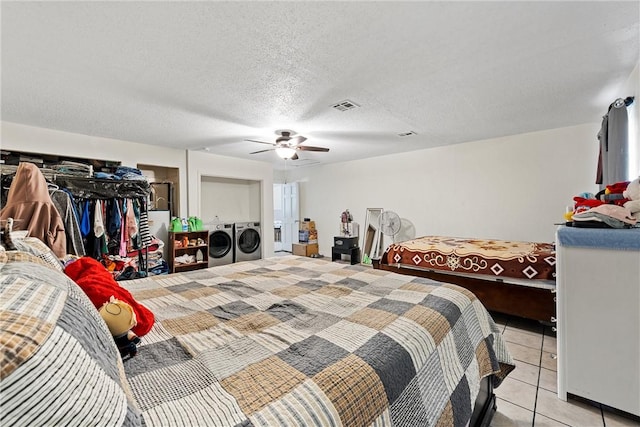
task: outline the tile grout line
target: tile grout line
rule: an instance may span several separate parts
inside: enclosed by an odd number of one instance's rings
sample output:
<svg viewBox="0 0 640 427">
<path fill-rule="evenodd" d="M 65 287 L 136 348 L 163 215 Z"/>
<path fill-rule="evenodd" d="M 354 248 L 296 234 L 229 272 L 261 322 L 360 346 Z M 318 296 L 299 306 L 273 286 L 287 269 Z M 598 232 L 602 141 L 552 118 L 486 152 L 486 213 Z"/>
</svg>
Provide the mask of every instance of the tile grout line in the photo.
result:
<svg viewBox="0 0 640 427">
<path fill-rule="evenodd" d="M 541 366 L 542 362 L 542 358 L 544 357 L 544 339 L 546 335 L 547 326 L 543 326 L 542 339 L 542 344 L 540 356 L 540 363 L 539 370 L 538 385 L 536 388 L 536 400 L 534 406 L 534 425 L 531 427 L 535 427 L 535 417 L 537 413 L 537 402 L 538 394 L 540 387 L 539 383 L 540 381 L 541 374 L 543 367 Z M 566 426 L 571 427 L 573 426 L 564 422 L 552 417 L 544 415 L 546 417 Z M 551 392 L 551 390 L 543 389 L 544 390 Z M 557 370 L 556 373 L 557 376 Z"/>
<path fill-rule="evenodd" d="M 516 403 L 508 401 L 511 404 L 532 412 L 532 426 L 530 427 L 534 427 L 535 419 L 535 412 L 537 400 L 538 387 L 536 385 L 536 396 L 534 402 L 534 406 L 533 411 L 530 410 Z M 502 333 L 505 334 L 504 333 L 509 325 L 511 319 L 507 319 L 505 323 L 504 328 Z M 539 368 L 540 370 L 540 366 L 538 366 L 538 381 L 537 381 L 539 384 L 540 373 Z M 521 382 L 524 384 L 528 384 L 526 382 L 513 378 L 513 380 Z M 521 361 L 521 362 L 526 363 L 528 362 Z M 540 360 L 539 365 L 542 364 Z M 516 327 L 516 329 L 520 329 L 518 328 Z M 543 340 L 544 342 L 544 338 L 543 336 Z M 515 358 L 514 361 L 515 363 Z"/>
<path fill-rule="evenodd" d="M 543 325 L 542 334 L 542 338 L 540 346 L 540 354 L 538 368 L 538 376 L 536 386 L 533 414 L 532 427 L 535 427 L 535 422 L 537 410 L 537 402 L 539 391 L 540 385 L 540 381 L 542 365 L 542 358 L 544 354 L 543 347 L 544 349 L 545 328 Z"/>
<path fill-rule="evenodd" d="M 535 427 L 536 423 L 536 417 L 538 408 L 537 403 L 540 393 L 539 394 L 540 388 L 548 392 L 554 393 L 554 392 L 541 386 L 542 369 L 546 369 L 542 366 L 542 362 L 545 355 L 544 344 L 548 332 L 547 327 L 543 325 L 540 333 L 537 333 L 542 336 L 542 341 L 539 350 L 540 350 L 538 362 L 538 372 L 536 384 L 535 397 L 533 411 L 530 410 L 516 403 L 506 400 L 508 402 L 512 405 L 519 407 L 525 410 L 533 412 L 531 427 Z M 607 427 L 606 419 L 604 415 L 604 405 L 598 403 L 597 407 L 600 411 L 602 426 Z M 545 416 L 541 413 L 540 416 L 546 417 L 564 426 L 570 427 L 574 424 L 568 424 L 553 417 Z M 511 318 L 507 319 L 502 327 L 502 333 L 506 332 L 511 323 Z M 529 384 L 525 381 L 514 378 L 512 379 L 523 384 Z M 536 365 L 521 360 L 520 362 L 533 366 Z M 517 330 L 520 330 L 517 325 L 511 325 L 511 327 Z M 554 338 L 550 334 L 549 338 Z M 518 344 L 527 347 L 526 345 Z M 535 347 L 528 347 L 533 349 Z"/>
</svg>

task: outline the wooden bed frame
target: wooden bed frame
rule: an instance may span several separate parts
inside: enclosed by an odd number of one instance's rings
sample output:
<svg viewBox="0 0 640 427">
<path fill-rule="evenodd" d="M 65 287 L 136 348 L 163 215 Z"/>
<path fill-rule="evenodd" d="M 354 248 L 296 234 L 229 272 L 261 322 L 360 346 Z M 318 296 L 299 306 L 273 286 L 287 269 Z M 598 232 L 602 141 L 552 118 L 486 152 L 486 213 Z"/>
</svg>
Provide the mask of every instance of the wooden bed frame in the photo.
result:
<svg viewBox="0 0 640 427">
<path fill-rule="evenodd" d="M 535 320 L 549 324 L 555 322 L 556 310 L 555 293 L 549 289 L 530 287 L 522 285 L 511 284 L 496 280 L 490 280 L 468 276 L 457 275 L 417 268 L 410 268 L 395 264 L 391 265 L 384 263 L 384 259 L 376 258 L 371 260 L 374 269 L 390 271 L 402 274 L 428 278 L 438 281 L 457 285 L 465 288 L 474 293 L 488 310 Z"/>
</svg>

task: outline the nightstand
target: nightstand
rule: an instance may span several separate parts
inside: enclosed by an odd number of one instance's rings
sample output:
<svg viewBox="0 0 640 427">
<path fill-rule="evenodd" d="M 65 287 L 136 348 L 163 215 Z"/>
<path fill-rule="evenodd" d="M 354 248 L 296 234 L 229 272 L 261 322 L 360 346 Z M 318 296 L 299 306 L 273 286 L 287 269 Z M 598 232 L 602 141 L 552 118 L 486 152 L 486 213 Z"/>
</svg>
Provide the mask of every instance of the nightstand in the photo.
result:
<svg viewBox="0 0 640 427">
<path fill-rule="evenodd" d="M 350 259 L 351 266 L 360 262 L 360 249 L 358 246 L 358 237 L 356 236 L 354 237 L 334 237 L 334 245 L 332 248 L 332 261 L 336 260 L 341 259 L 342 255 L 349 255 Z"/>
</svg>

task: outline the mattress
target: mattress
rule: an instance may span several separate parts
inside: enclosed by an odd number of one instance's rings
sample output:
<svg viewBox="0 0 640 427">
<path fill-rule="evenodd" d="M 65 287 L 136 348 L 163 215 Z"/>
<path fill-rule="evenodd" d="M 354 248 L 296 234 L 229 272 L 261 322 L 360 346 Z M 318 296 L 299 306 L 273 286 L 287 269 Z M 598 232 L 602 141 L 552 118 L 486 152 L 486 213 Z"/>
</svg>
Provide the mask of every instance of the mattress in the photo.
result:
<svg viewBox="0 0 640 427">
<path fill-rule="evenodd" d="M 125 361 L 125 369 L 132 393 L 147 426 L 182 425 L 253 426 L 295 425 L 300 426 L 443 425 L 466 426 L 469 422 L 482 378 L 489 377 L 497 387 L 515 365 L 495 323 L 472 293 L 455 285 L 347 264 L 296 256 L 283 256 L 163 276 L 156 276 L 122 283 L 136 299 L 154 312 L 157 322 L 145 338 L 136 357 Z"/>
<path fill-rule="evenodd" d="M 436 236 L 425 236 L 415 239 L 391 244 L 385 251 L 383 255 L 383 262 L 390 265 L 397 264 L 414 268 L 421 268 L 468 275 L 481 275 L 486 277 L 550 281 L 555 280 L 555 272 L 556 256 L 554 244 L 530 242 Z"/>
</svg>

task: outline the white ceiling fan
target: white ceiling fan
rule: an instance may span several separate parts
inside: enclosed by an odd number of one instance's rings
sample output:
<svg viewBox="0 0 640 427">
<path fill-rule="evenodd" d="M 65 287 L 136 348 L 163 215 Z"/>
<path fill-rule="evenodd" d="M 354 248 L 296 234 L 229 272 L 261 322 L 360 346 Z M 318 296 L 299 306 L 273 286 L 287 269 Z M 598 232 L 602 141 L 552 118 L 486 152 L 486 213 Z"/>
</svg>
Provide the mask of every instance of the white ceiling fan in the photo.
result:
<svg viewBox="0 0 640 427">
<path fill-rule="evenodd" d="M 286 130 L 276 130 L 275 132 L 278 137 L 274 142 L 270 142 L 248 139 L 244 140 L 246 141 L 260 143 L 274 146 L 274 148 L 256 151 L 249 154 L 255 154 L 275 150 L 279 157 L 285 159 L 298 160 L 298 156 L 297 151 L 305 151 L 328 152 L 329 148 L 300 145 L 308 139 L 302 135 L 294 136 L 296 132 L 284 129 Z"/>
</svg>

